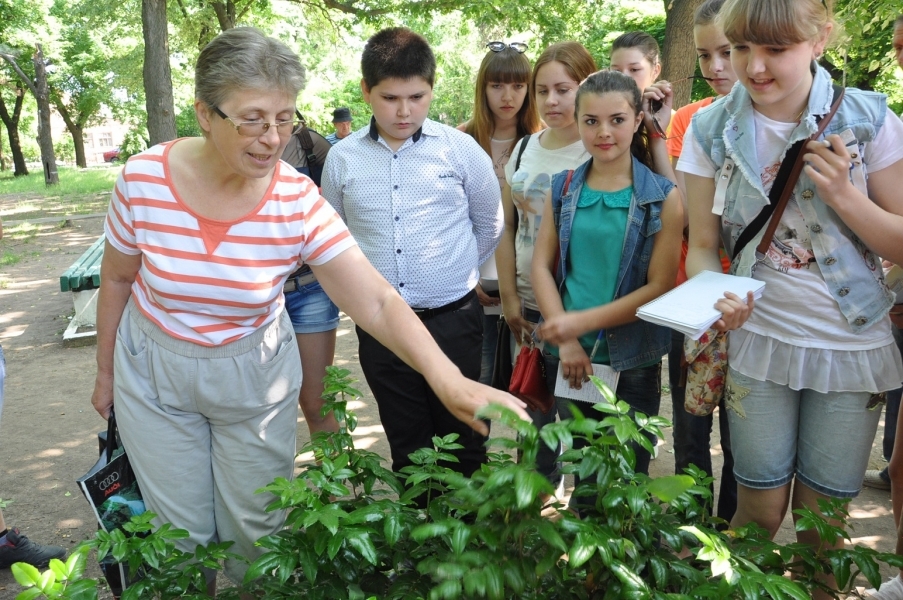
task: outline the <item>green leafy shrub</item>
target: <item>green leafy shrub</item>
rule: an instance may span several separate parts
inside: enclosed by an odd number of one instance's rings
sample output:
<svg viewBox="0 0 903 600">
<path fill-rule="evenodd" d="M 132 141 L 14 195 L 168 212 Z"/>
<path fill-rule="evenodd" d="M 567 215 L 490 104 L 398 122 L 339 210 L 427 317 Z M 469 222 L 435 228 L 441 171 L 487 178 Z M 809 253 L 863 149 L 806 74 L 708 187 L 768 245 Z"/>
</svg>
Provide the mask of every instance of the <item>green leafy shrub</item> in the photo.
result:
<svg viewBox="0 0 903 600">
<path fill-rule="evenodd" d="M 347 400 L 358 395 L 345 370 L 331 367 L 327 374 L 324 411 L 333 411 L 341 427 L 337 434 L 318 434 L 301 452 L 312 451 L 317 460 L 292 481 L 278 479 L 263 490 L 277 496 L 270 509 L 287 510 L 286 529 L 258 541 L 265 553 L 250 565 L 242 586 L 221 591 L 220 597 L 336 599 L 559 599 L 810 598 L 812 589 L 824 589 L 818 577 L 830 572 L 844 588 L 861 572 L 873 586 L 880 583 L 878 560 L 900 567 L 902 558 L 862 547 L 821 552 L 801 544 L 780 545 L 768 540 L 766 531 L 752 525 L 722 532 L 723 523 L 708 514 L 710 480 L 693 467 L 684 475 L 652 479 L 634 472 L 635 457 L 629 442 L 650 446 L 644 430 L 660 435 L 665 419 L 640 415 L 630 419 L 628 406 L 594 378 L 607 400 L 596 407 L 607 416 L 598 421 L 574 410 L 574 419 L 545 426 L 541 432 L 504 410 L 495 416 L 516 430 L 519 440 L 495 439 L 489 462 L 468 479 L 445 466 L 454 461 L 455 435 L 433 439 L 435 446 L 412 454 L 413 465 L 396 475 L 384 467 L 380 455 L 354 447 L 355 415 L 347 409 Z M 187 534 L 164 525 L 152 533 L 148 513 L 134 519 L 125 532 L 101 533 L 76 552 L 82 557 L 89 547 L 145 570 L 145 579 L 126 590 L 123 599 L 202 597 L 204 582 L 200 566 L 218 569 L 229 544 L 200 547 L 192 554 L 176 551 L 172 540 Z M 534 468 L 540 444 L 572 446 L 575 439 L 586 439 L 587 447 L 562 454 L 563 472 L 581 476 L 575 495 L 581 504 L 580 515 L 559 504 L 545 510 L 540 499 L 554 490 Z M 27 589 L 18 598 L 95 598 L 96 592 L 76 568 L 55 563 L 44 574 L 19 568 L 13 573 Z M 841 502 L 821 502 L 818 510 L 798 510 L 797 529 L 815 529 L 826 543 L 847 535 L 839 525 L 848 519 Z M 427 498 L 426 509 L 416 508 L 414 498 Z"/>
</svg>

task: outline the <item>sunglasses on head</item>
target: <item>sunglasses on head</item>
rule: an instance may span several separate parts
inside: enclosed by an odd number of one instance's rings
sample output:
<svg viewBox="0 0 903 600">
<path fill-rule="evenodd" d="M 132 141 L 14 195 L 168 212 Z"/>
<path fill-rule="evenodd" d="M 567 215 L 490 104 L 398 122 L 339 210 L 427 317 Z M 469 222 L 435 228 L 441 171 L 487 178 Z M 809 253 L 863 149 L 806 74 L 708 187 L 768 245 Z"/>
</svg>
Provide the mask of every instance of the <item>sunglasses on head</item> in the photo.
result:
<svg viewBox="0 0 903 600">
<path fill-rule="evenodd" d="M 656 115 L 663 107 L 663 103 L 658 100 L 652 100 L 650 103 L 650 107 L 652 114 L 653 127 L 656 133 L 665 139 L 668 139 L 665 132 L 658 121 Z M 711 78 L 699 75 L 693 75 L 675 80 L 670 82 L 671 84 L 691 80 L 696 80 L 713 81 L 713 78 Z"/>
<path fill-rule="evenodd" d="M 525 52 L 528 48 L 527 44 L 519 42 L 506 43 L 501 41 L 493 41 L 486 44 L 489 49 L 494 52 L 500 52 L 509 47 L 521 54 Z"/>
</svg>

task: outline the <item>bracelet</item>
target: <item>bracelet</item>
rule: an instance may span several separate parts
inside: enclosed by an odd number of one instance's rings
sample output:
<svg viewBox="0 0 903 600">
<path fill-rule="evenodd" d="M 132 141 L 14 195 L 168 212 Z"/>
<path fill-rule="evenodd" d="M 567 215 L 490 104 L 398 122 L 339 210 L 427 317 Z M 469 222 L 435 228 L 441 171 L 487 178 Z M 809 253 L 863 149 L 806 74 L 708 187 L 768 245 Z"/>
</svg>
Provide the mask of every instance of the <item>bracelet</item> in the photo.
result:
<svg viewBox="0 0 903 600">
<path fill-rule="evenodd" d="M 649 138 L 652 139 L 664 139 L 664 136 L 656 131 L 653 131 L 649 133 Z"/>
</svg>

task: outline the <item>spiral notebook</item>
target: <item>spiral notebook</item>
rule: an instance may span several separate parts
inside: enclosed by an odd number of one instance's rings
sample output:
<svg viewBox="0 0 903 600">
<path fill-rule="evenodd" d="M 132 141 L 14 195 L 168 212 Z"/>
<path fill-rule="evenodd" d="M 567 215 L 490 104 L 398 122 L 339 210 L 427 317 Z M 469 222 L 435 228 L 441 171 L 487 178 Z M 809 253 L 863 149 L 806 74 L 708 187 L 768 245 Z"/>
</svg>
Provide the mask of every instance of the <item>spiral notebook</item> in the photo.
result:
<svg viewBox="0 0 903 600">
<path fill-rule="evenodd" d="M 721 317 L 721 312 L 714 308 L 715 303 L 728 291 L 733 293 L 745 300 L 748 291 L 753 291 L 755 300 L 761 297 L 766 283 L 747 277 L 743 277 L 710 271 L 703 271 L 669 292 L 642 306 L 637 311 L 637 318 L 674 329 L 696 340 L 713 324 Z"/>
</svg>

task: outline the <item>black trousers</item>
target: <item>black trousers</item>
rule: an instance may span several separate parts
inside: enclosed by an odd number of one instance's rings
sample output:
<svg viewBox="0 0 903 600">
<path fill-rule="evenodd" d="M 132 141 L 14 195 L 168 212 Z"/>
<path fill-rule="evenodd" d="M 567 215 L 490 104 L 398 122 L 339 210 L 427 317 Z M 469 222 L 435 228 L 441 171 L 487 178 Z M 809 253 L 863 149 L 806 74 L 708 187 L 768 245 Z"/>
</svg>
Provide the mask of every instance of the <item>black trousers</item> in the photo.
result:
<svg viewBox="0 0 903 600">
<path fill-rule="evenodd" d="M 426 382 L 425 378 L 403 362 L 400 358 L 359 327 L 356 330 L 359 341 L 359 359 L 368 384 L 377 402 L 380 418 L 388 439 L 392 458 L 392 469 L 397 472 L 412 463 L 408 455 L 421 448 L 433 448 L 432 437 L 456 433 L 460 436 L 457 441 L 465 448 L 452 452 L 460 462 L 446 465 L 468 477 L 486 461 L 485 438 L 457 419 L 447 410 Z M 477 381 L 480 375 L 483 326 L 483 311 L 476 297 L 457 310 L 441 314 L 423 322 L 440 348 L 467 378 Z"/>
</svg>

